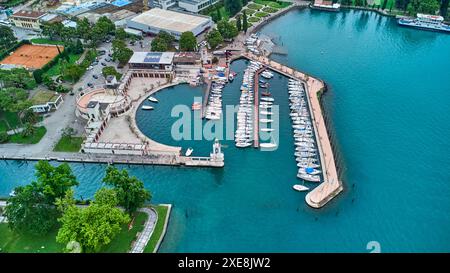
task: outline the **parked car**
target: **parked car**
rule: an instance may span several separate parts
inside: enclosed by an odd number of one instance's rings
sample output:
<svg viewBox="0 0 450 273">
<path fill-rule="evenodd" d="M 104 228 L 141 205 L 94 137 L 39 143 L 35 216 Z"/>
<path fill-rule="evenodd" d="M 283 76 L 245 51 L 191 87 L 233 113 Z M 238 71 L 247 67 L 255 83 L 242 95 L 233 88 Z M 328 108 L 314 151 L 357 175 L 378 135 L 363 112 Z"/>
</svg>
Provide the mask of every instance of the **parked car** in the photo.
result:
<svg viewBox="0 0 450 273">
<path fill-rule="evenodd" d="M 93 74 L 93 78 L 96 79 L 100 78 L 95 74 Z"/>
<path fill-rule="evenodd" d="M 92 61 L 92 66 L 98 65 L 98 61 L 94 61 L 93 63 Z"/>
<path fill-rule="evenodd" d="M 106 66 L 106 63 L 102 62 L 101 63 L 102 66 Z"/>
<path fill-rule="evenodd" d="M 93 83 L 88 83 L 87 86 L 91 88 L 94 86 Z"/>
</svg>

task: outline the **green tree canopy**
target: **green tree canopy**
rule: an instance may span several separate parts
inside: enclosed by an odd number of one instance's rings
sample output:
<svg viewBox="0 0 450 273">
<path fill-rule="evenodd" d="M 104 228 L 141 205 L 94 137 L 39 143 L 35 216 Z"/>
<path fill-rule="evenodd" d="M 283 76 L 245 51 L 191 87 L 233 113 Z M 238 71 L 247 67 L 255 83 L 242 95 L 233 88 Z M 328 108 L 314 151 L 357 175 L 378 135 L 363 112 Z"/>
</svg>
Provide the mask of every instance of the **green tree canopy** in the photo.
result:
<svg viewBox="0 0 450 273">
<path fill-rule="evenodd" d="M 11 28 L 4 26 L 0 26 L 0 53 L 6 51 L 14 46 L 17 42 L 17 40 Z"/>
<path fill-rule="evenodd" d="M 242 4 L 241 0 L 224 0 L 224 5 L 227 12 L 232 16 L 236 15 L 242 8 Z"/>
<path fill-rule="evenodd" d="M 197 46 L 197 41 L 193 33 L 189 31 L 187 32 L 183 32 L 180 38 L 179 44 L 180 50 L 185 51 L 195 51 Z"/>
<path fill-rule="evenodd" d="M 237 36 L 238 34 L 238 30 L 234 24 L 229 22 L 230 21 L 222 20 L 219 23 L 218 21 L 217 27 L 218 31 L 219 31 L 224 39 L 231 39 Z"/>
<path fill-rule="evenodd" d="M 58 207 L 63 214 L 58 220 L 62 224 L 58 232 L 56 239 L 59 243 L 67 244 L 74 241 L 79 243 L 84 252 L 99 252 L 103 246 L 108 245 L 112 240 L 121 230 L 122 225 L 127 223 L 131 220 L 128 215 L 116 207 L 118 202 L 115 190 L 111 189 L 101 188 L 96 192 L 94 201 L 88 207 L 79 207 L 75 206 L 72 190 L 68 191 L 65 197 L 58 201 Z"/>
<path fill-rule="evenodd" d="M 125 40 L 128 36 L 128 35 L 123 28 L 117 28 L 115 32 L 115 38 L 121 40 Z"/>
<path fill-rule="evenodd" d="M 35 187 L 31 185 L 23 186 L 15 188 L 15 195 L 8 200 L 5 210 L 5 215 L 8 219 L 8 226 L 15 232 L 23 234 L 42 235 L 46 233 L 54 227 L 56 223 L 55 219 L 57 218 L 57 210 L 53 205 L 46 202 L 46 196 Z"/>
<path fill-rule="evenodd" d="M 440 3 L 436 0 L 411 0 L 407 6 L 407 10 L 410 15 L 414 15 L 418 13 L 435 14 L 438 9 L 439 9 L 440 5 Z"/>
<path fill-rule="evenodd" d="M 246 33 L 248 29 L 248 21 L 246 12 L 244 9 L 243 14 L 243 19 L 242 26 L 242 30 Z"/>
<path fill-rule="evenodd" d="M 114 190 L 117 192 L 117 196 L 119 201 L 119 205 L 123 207 L 130 214 L 134 212 L 139 208 L 143 206 L 146 201 L 150 201 L 151 195 L 149 191 L 144 188 L 143 182 L 139 180 L 134 176 L 130 177 L 127 170 L 125 169 L 121 171 L 114 167 L 109 166 L 106 171 L 106 175 L 102 181 L 107 185 L 113 186 Z"/>
<path fill-rule="evenodd" d="M 217 29 L 214 29 L 208 33 L 207 36 L 207 41 L 212 49 L 214 49 L 223 42 L 223 38 L 221 34 Z"/>
<path fill-rule="evenodd" d="M 121 65 L 125 65 L 131 57 L 133 55 L 133 51 L 131 49 L 127 48 L 126 44 L 124 40 L 114 39 L 112 43 L 112 50 L 113 52 L 112 56 L 114 60 L 118 60 L 120 64 Z"/>
</svg>

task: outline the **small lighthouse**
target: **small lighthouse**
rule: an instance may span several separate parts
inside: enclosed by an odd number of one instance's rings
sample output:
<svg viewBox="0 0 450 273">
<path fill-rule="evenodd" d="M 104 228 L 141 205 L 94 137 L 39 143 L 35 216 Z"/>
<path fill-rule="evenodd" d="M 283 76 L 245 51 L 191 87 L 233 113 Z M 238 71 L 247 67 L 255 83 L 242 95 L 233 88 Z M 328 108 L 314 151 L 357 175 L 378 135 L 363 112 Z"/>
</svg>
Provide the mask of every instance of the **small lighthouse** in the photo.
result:
<svg viewBox="0 0 450 273">
<path fill-rule="evenodd" d="M 210 153 L 210 161 L 214 163 L 218 167 L 223 167 L 224 165 L 224 155 L 222 151 L 221 150 L 221 145 L 218 139 L 216 138 L 213 144 L 213 151 L 214 152 Z"/>
</svg>

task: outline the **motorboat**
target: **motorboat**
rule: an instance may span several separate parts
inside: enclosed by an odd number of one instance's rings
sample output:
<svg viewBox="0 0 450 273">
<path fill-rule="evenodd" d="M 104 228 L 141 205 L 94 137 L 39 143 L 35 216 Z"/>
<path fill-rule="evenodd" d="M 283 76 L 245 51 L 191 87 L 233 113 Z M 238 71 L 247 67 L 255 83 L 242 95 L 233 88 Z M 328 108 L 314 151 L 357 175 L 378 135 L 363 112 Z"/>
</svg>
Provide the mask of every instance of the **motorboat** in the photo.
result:
<svg viewBox="0 0 450 273">
<path fill-rule="evenodd" d="M 258 145 L 262 148 L 276 148 L 277 146 L 277 144 L 270 142 L 268 143 L 261 143 Z"/>
<path fill-rule="evenodd" d="M 147 99 L 152 102 L 158 103 L 158 100 L 155 98 L 151 96 Z"/>
<path fill-rule="evenodd" d="M 297 167 L 302 168 L 320 168 L 320 165 L 315 163 L 303 162 L 299 162 L 298 164 L 297 162 Z"/>
<path fill-rule="evenodd" d="M 321 171 L 310 167 L 306 167 L 308 168 L 299 168 L 298 173 L 305 174 L 316 175 L 321 173 Z"/>
<path fill-rule="evenodd" d="M 297 177 L 306 181 L 313 182 L 320 182 L 320 177 L 319 175 L 315 175 L 300 173 L 299 174 L 298 172 Z"/>
<path fill-rule="evenodd" d="M 273 98 L 265 97 L 260 99 L 263 101 L 268 102 L 272 102 L 275 100 Z"/>
<path fill-rule="evenodd" d="M 187 155 L 187 157 L 191 155 L 193 151 L 193 148 L 189 147 L 186 152 L 185 155 L 186 157 Z"/>
<path fill-rule="evenodd" d="M 300 192 L 307 191 L 309 190 L 309 188 L 303 185 L 297 184 L 293 186 L 293 189 Z"/>
<path fill-rule="evenodd" d="M 260 114 L 263 115 L 272 115 L 272 112 L 264 111 L 260 111 Z"/>
<path fill-rule="evenodd" d="M 271 132 L 275 130 L 272 128 L 261 128 L 261 130 L 260 128 L 261 132 Z"/>
<path fill-rule="evenodd" d="M 270 123 L 274 121 L 270 119 L 269 119 L 260 119 L 259 121 L 262 123 Z"/>
<path fill-rule="evenodd" d="M 145 105 L 140 108 L 143 110 L 153 110 L 154 108 L 155 107 Z"/>
<path fill-rule="evenodd" d="M 237 146 L 235 147 L 243 148 L 251 146 L 251 143 L 247 142 L 239 142 L 235 144 Z"/>
</svg>

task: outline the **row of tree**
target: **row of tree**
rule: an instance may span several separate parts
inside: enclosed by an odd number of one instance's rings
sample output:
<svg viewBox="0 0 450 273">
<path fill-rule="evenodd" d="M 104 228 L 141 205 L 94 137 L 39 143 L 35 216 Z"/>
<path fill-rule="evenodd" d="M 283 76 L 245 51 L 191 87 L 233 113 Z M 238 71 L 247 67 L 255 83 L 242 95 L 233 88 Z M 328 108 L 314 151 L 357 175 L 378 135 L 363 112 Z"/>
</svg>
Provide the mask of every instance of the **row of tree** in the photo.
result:
<svg viewBox="0 0 450 273">
<path fill-rule="evenodd" d="M 83 40 L 85 44 L 93 48 L 101 41 L 105 39 L 109 35 L 114 34 L 116 28 L 113 22 L 105 16 L 101 16 L 94 25 L 90 23 L 87 18 L 79 19 L 77 21 L 77 28 L 70 27 L 66 27 L 60 22 L 44 23 L 42 27 L 42 35 L 47 36 L 52 40 L 58 40 L 62 41 L 66 43 L 78 38 Z"/>
<path fill-rule="evenodd" d="M 395 0 L 395 8 L 402 10 L 406 12 L 410 15 L 414 15 L 418 13 L 435 14 L 439 11 L 439 14 L 443 16 L 443 17 L 447 17 L 449 5 L 449 0 Z M 355 0 L 354 2 L 355 6 L 368 6 L 368 0 Z M 381 5 L 376 8 L 386 9 L 387 8 L 391 9 L 394 7 L 387 7 L 388 0 L 381 0 Z M 352 0 L 342 0 L 341 3 L 345 5 L 352 5 Z M 374 3 L 374 7 L 376 7 Z"/>
<path fill-rule="evenodd" d="M 53 166 L 46 161 L 41 161 L 36 164 L 36 180 L 25 186 L 20 186 L 15 189 L 15 195 L 8 200 L 4 215 L 8 218 L 8 225 L 14 232 L 37 236 L 45 234 L 59 226 L 56 241 L 68 246 L 79 245 L 84 252 L 97 252 L 110 243 L 113 238 L 120 232 L 122 225 L 128 223 L 132 215 L 151 198 L 150 192 L 144 188 L 143 183 L 135 177 L 130 177 L 126 170 L 121 171 L 111 166 L 107 168 L 103 182 L 107 187 L 102 187 L 95 193 L 94 200 L 87 205 L 76 205 L 73 188 L 78 185 L 76 178 L 68 164 L 62 164 L 58 166 Z"/>
<path fill-rule="evenodd" d="M 225 19 L 223 19 L 217 23 L 217 27 L 209 32 L 206 37 L 206 39 L 212 49 L 214 49 L 222 43 L 225 39 L 228 40 L 232 39 L 238 35 L 239 31 L 237 24 L 235 24 Z"/>
</svg>

